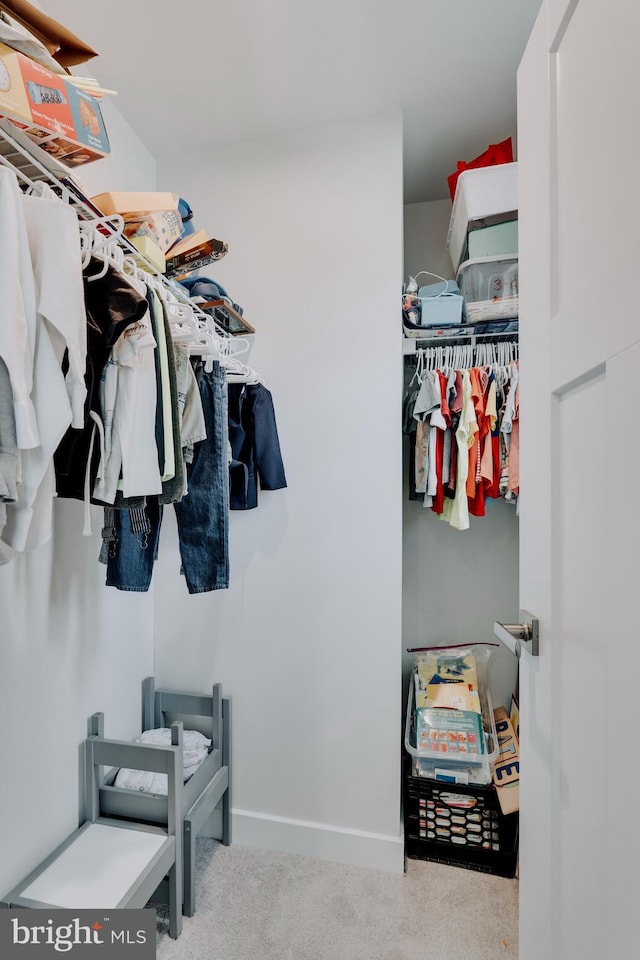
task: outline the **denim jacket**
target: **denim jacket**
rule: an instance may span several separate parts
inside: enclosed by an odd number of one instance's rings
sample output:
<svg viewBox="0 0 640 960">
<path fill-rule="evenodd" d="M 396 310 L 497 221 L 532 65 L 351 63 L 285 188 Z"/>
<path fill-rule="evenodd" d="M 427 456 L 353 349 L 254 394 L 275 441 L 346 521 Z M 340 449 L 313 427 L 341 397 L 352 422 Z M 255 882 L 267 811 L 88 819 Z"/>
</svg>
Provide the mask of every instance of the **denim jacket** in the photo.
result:
<svg viewBox="0 0 640 960">
<path fill-rule="evenodd" d="M 228 389 L 229 399 L 229 436 L 233 458 L 230 465 L 230 508 L 236 510 L 254 509 L 258 502 L 258 476 L 262 490 L 273 490 L 285 488 L 287 484 L 281 454 L 272 397 L 269 391 L 261 384 L 230 384 Z"/>
</svg>

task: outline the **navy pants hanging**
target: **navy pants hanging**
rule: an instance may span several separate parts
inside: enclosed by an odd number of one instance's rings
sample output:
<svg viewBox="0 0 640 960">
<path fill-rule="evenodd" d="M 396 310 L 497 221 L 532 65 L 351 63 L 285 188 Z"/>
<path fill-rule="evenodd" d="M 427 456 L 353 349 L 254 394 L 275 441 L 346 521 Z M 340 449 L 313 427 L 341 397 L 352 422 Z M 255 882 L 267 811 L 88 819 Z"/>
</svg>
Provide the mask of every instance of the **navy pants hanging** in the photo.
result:
<svg viewBox="0 0 640 960">
<path fill-rule="evenodd" d="M 228 432 L 227 391 L 224 369 L 216 362 L 212 373 L 197 372 L 208 438 L 195 445 L 193 461 L 187 468 L 188 494 L 175 504 L 182 568 L 190 594 L 228 588 L 229 582 L 228 531 L 229 519 Z M 163 508 L 153 499 L 149 499 L 146 509 L 150 530 L 146 533 L 132 531 L 130 513 L 124 509 L 115 512 L 115 541 L 112 545 L 107 563 L 107 585 L 124 591 L 145 592 L 149 589 L 158 548 Z"/>
</svg>

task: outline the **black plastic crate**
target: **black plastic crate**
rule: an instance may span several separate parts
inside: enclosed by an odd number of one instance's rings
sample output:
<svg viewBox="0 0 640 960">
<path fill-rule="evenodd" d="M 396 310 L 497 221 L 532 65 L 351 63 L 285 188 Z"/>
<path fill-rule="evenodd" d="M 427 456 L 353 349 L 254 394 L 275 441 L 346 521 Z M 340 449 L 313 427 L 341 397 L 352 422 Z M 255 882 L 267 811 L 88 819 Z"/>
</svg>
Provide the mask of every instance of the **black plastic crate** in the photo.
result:
<svg viewBox="0 0 640 960">
<path fill-rule="evenodd" d="M 444 783 L 430 779 L 405 775 L 404 791 L 405 852 L 408 857 L 446 863 L 505 877 L 514 877 L 516 872 L 518 843 L 518 812 L 505 816 L 501 812 L 495 787 Z"/>
</svg>

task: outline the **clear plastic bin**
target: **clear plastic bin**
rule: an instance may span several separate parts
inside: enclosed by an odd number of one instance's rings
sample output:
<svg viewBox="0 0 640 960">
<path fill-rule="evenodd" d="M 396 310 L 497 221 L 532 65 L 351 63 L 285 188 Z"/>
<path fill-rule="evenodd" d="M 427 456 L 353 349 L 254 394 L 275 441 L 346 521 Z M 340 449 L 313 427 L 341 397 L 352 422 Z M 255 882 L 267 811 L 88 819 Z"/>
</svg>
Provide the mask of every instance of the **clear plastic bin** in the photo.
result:
<svg viewBox="0 0 640 960">
<path fill-rule="evenodd" d="M 464 315 L 467 322 L 478 322 L 518 317 L 519 309 L 518 280 L 518 254 L 499 257 L 486 257 L 465 261 L 460 267 L 456 278 L 464 299 Z"/>
<path fill-rule="evenodd" d="M 458 757 L 427 751 L 415 746 L 415 710 L 414 677 L 412 672 L 409 690 L 405 731 L 405 747 L 412 759 L 413 775 L 454 783 L 489 784 L 492 780 L 493 766 L 499 755 L 499 747 L 490 693 L 487 686 L 483 684 L 484 691 L 481 695 L 482 718 L 485 740 L 485 752 L 477 755 L 466 754 Z"/>
</svg>

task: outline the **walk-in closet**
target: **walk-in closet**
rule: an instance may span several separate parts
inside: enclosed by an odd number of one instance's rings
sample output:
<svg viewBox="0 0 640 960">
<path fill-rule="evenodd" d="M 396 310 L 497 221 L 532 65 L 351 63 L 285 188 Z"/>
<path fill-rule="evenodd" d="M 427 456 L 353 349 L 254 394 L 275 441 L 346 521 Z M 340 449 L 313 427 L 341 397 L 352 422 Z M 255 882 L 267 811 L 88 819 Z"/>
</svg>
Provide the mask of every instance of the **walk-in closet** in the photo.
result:
<svg viewBox="0 0 640 960">
<path fill-rule="evenodd" d="M 638 13 L 627 0 L 458 0 L 196 3 L 0 0 L 0 695 L 5 721 L 0 756 L 0 957 L 110 946 L 140 960 L 294 960 L 537 960 L 635 957 L 634 902 L 640 851 L 629 823 L 629 731 L 633 731 L 637 516 L 610 510 L 640 467 L 632 437 L 639 335 L 627 290 L 637 269 L 637 200 L 631 160 L 637 155 Z"/>
</svg>

